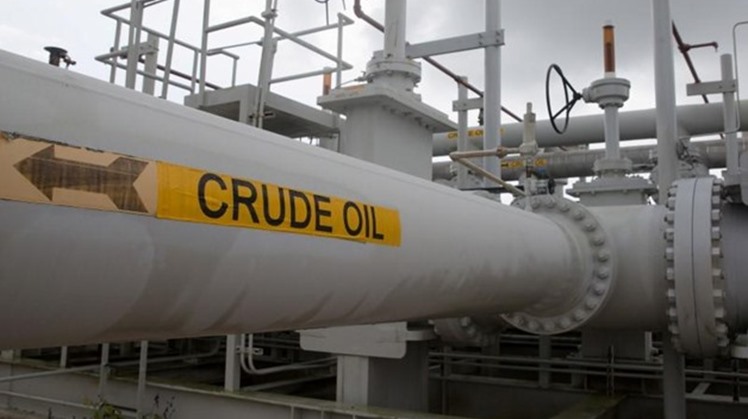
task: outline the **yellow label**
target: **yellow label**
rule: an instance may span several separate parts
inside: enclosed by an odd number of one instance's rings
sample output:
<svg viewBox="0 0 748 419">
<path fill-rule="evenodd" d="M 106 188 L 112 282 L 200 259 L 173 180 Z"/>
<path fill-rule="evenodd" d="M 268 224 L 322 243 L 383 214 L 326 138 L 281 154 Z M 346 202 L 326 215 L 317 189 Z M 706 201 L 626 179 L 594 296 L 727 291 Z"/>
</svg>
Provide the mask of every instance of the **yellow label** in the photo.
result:
<svg viewBox="0 0 748 419">
<path fill-rule="evenodd" d="M 240 227 L 352 240 L 383 245 L 399 246 L 401 241 L 399 214 L 396 210 L 344 199 L 257 181 L 245 179 L 159 162 L 158 167 L 158 208 L 156 216 L 160 218 L 235 227 Z"/>
<path fill-rule="evenodd" d="M 18 136 L 0 131 L 0 199 L 154 216 L 164 219 L 319 236 L 390 246 L 400 246 L 401 240 L 399 212 L 393 209 L 321 194 L 171 164 Z"/>
</svg>

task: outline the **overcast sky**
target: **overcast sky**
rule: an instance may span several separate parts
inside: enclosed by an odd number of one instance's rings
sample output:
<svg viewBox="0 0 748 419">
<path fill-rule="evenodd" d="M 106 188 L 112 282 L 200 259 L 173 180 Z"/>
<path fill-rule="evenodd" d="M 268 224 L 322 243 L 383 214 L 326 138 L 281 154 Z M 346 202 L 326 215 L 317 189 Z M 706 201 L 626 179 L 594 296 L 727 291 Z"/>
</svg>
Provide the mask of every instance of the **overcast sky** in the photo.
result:
<svg viewBox="0 0 748 419">
<path fill-rule="evenodd" d="M 602 75 L 601 26 L 609 19 L 616 25 L 618 75 L 632 80 L 632 93 L 626 109 L 653 108 L 654 96 L 651 9 L 651 0 L 503 0 L 502 5 L 502 24 L 506 32 L 506 45 L 502 49 L 502 95 L 504 105 L 521 115 L 527 101 L 534 101 L 536 109 L 544 109 L 544 76 L 549 63 L 558 63 L 575 86 L 580 89 Z M 65 47 L 79 64 L 71 70 L 103 79 L 108 78 L 108 68 L 92 59 L 96 55 L 108 52 L 114 40 L 114 22 L 99 13 L 103 9 L 123 2 L 107 0 L 3 0 L 0 4 L 0 48 L 40 60 L 46 60 L 45 45 Z M 732 24 L 748 18 L 748 0 L 671 0 L 673 17 L 685 41 L 692 44 L 715 41 L 720 45 L 719 53 L 707 48 L 691 51 L 701 78 L 706 81 L 719 78 L 719 54 L 732 51 Z M 413 43 L 484 31 L 483 0 L 410 0 L 408 11 L 408 40 Z M 363 70 L 373 50 L 381 48 L 382 34 L 357 19 L 355 24 L 346 28 L 344 57 L 356 67 L 344 74 L 344 81 L 354 79 Z M 325 7 L 314 0 L 279 0 L 278 27 L 293 31 L 325 24 Z M 455 84 L 424 62 L 423 80 L 419 90 L 426 102 L 449 114 L 456 95 Z M 279 46 L 275 68 L 276 76 L 318 69 L 330 64 L 286 42 Z M 476 51 L 438 57 L 440 61 L 482 89 L 483 83 L 482 52 Z M 262 12 L 264 0 L 213 0 L 212 24 Z M 183 0 L 177 37 L 199 46 L 202 0 Z M 273 90 L 312 105 L 321 89 L 321 79 L 275 85 Z M 211 48 L 261 38 L 260 27 L 244 26 L 211 38 Z M 234 50 L 242 56 L 239 81 L 255 83 L 260 48 L 253 46 Z M 146 24 L 167 33 L 171 1 L 146 9 Z M 678 103 L 698 103 L 701 98 L 686 98 L 684 83 L 692 81 L 679 54 L 676 61 Z M 209 80 L 225 86 L 231 80 L 225 59 L 212 58 L 209 65 Z M 353 0 L 329 0 L 330 18 L 340 11 L 353 18 Z M 739 31 L 740 65 L 748 71 L 748 26 Z M 383 20 L 384 0 L 364 0 L 364 10 L 379 21 Z M 331 33 L 323 36 L 309 36 L 309 40 L 334 53 L 335 35 Z M 191 56 L 182 50 L 177 52 L 176 69 L 191 72 Z M 599 112 L 592 106 L 582 104 L 575 114 Z M 171 99 L 181 101 L 181 91 L 175 91 Z M 538 112 L 540 119 L 546 119 L 545 110 Z M 741 80 L 748 76 L 748 72 L 741 71 Z"/>
</svg>

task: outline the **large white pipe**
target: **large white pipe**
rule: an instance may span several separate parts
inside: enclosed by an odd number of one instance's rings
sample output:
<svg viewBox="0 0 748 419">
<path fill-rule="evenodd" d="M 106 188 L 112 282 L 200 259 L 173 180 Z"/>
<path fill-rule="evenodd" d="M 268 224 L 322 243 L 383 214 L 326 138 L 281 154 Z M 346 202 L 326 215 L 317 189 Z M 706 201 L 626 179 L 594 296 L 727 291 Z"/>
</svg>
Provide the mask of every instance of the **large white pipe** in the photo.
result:
<svg viewBox="0 0 748 419">
<path fill-rule="evenodd" d="M 577 145 L 604 142 L 604 119 L 602 114 L 572 117 L 567 130 L 563 135 L 555 134 L 548 120 L 537 121 L 536 126 L 537 141 L 540 147 L 573 146 Z M 678 126 L 683 135 L 695 136 L 718 133 L 724 131 L 722 107 L 721 103 L 685 105 L 677 107 Z M 619 112 L 620 137 L 621 141 L 652 139 L 657 137 L 655 109 Z M 457 132 L 435 134 L 433 152 L 435 156 L 447 155 L 457 149 Z M 502 124 L 502 144 L 507 147 L 518 147 L 522 142 L 523 123 Z M 483 139 L 483 127 L 478 126 L 469 128 L 469 141 L 473 146 L 481 148 Z M 741 113 L 740 120 L 748 120 L 748 101 L 741 101 L 739 106 Z"/>
<path fill-rule="evenodd" d="M 0 348 L 10 348 L 252 332 L 519 311 L 549 296 L 560 284 L 576 280 L 580 263 L 571 240 L 559 225 L 549 219 L 466 194 L 375 165 L 302 144 L 257 129 L 5 53 L 0 53 L 0 129 L 81 147 L 158 160 L 392 208 L 399 212 L 402 242 L 398 247 L 287 233 L 165 220 L 149 216 L 0 200 Z"/>
</svg>

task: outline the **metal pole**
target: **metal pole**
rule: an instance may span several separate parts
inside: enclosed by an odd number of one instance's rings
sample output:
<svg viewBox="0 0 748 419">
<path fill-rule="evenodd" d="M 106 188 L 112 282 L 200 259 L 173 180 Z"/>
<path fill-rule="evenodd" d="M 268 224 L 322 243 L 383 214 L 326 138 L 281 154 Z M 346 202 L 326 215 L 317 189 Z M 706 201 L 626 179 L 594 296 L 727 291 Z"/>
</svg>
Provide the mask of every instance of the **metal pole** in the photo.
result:
<svg viewBox="0 0 748 419">
<path fill-rule="evenodd" d="M 48 371 L 45 371 L 20 375 L 12 375 L 8 376 L 0 377 L 0 383 L 12 382 L 46 377 L 50 376 L 61 375 L 79 372 L 84 372 L 93 370 L 99 367 L 95 365 L 91 366 L 90 364 L 89 366 L 61 369 L 56 369 Z"/>
<path fill-rule="evenodd" d="M 162 83 L 162 90 L 161 97 L 166 100 L 167 96 L 171 72 L 177 25 L 180 5 L 180 0 L 174 0 L 171 25 L 169 35 L 166 60 L 164 72 L 164 79 Z"/>
<path fill-rule="evenodd" d="M 113 48 L 113 52 L 120 50 L 121 38 L 121 34 L 122 22 L 118 20 L 116 22 L 116 27 L 115 38 Z M 110 83 L 116 83 L 116 78 L 118 57 L 116 54 L 113 58 L 113 64 L 110 70 Z"/>
<path fill-rule="evenodd" d="M 140 418 L 144 417 L 144 404 L 146 384 L 147 367 L 148 349 L 148 341 L 144 340 L 140 344 L 139 372 L 138 373 L 138 384 L 136 400 L 136 418 L 140 419 Z"/>
<path fill-rule="evenodd" d="M 737 110 L 734 90 L 732 91 L 727 91 L 723 93 L 723 116 L 726 146 L 726 162 L 728 176 L 739 176 L 739 146 L 737 138 Z M 735 82 L 733 70 L 733 63 L 731 54 L 723 54 L 721 57 L 721 65 L 722 81 L 725 86 Z"/>
<path fill-rule="evenodd" d="M 239 354 L 237 350 L 238 339 L 239 335 L 232 334 L 226 336 L 226 352 L 225 365 L 224 388 L 227 391 L 238 391 L 240 387 L 241 370 L 239 360 Z"/>
<path fill-rule="evenodd" d="M 158 63 L 158 53 L 159 37 L 152 34 L 148 34 L 147 43 L 149 47 L 149 52 L 145 54 L 145 58 L 144 71 L 147 76 L 143 78 L 142 89 L 143 93 L 150 95 L 155 95 L 155 84 L 157 75 Z M 150 51 L 151 47 L 154 51 Z M 152 76 L 154 77 L 147 77 Z"/>
<path fill-rule="evenodd" d="M 131 0 L 131 23 L 129 32 L 128 47 L 128 58 L 126 74 L 126 87 L 131 89 L 135 88 L 139 58 L 139 47 L 143 16 L 143 3 L 139 0 Z"/>
<path fill-rule="evenodd" d="M 678 160 L 676 152 L 677 135 L 678 135 L 676 110 L 675 105 L 675 83 L 672 42 L 671 37 L 672 22 L 670 10 L 670 0 L 652 0 L 653 9 L 655 70 L 656 102 L 656 112 L 658 171 L 659 203 L 664 204 L 667 200 L 668 189 L 677 177 L 677 170 Z"/>
<path fill-rule="evenodd" d="M 105 343 L 101 345 L 101 359 L 99 373 L 99 379 L 98 396 L 101 398 L 104 394 L 108 378 L 109 372 L 109 365 L 110 343 Z"/>
<path fill-rule="evenodd" d="M 273 39 L 274 27 L 274 20 L 277 15 L 273 7 L 273 0 L 266 0 L 266 8 L 262 15 L 264 27 L 264 36 L 262 46 L 262 53 L 257 85 L 258 89 L 255 99 L 253 125 L 261 129 L 263 125 L 264 104 L 270 85 L 270 81 L 272 77 L 272 69 L 276 44 Z"/>
<path fill-rule="evenodd" d="M 619 108 L 615 106 L 607 106 L 604 111 L 605 115 L 604 125 L 605 133 L 605 159 L 620 159 L 620 131 L 618 114 Z"/>
<path fill-rule="evenodd" d="M 490 46 L 485 48 L 485 79 L 484 108 L 485 128 L 483 144 L 484 149 L 495 149 L 501 145 L 500 126 L 501 122 L 500 109 L 500 99 L 501 95 L 500 86 L 500 46 Z M 500 0 L 485 0 L 486 20 L 486 32 L 500 31 Z M 500 158 L 492 156 L 484 158 L 483 166 L 486 171 L 500 178 L 501 174 Z M 493 182 L 484 178 L 484 186 L 488 186 Z"/>
<path fill-rule="evenodd" d="M 463 152 L 468 150 L 468 109 L 463 109 L 458 112 L 458 141 L 457 148 L 458 152 Z M 467 167 L 461 164 L 457 165 L 457 187 L 460 189 L 467 187 L 468 172 Z M 468 98 L 468 91 L 464 84 L 458 84 L 458 102 L 465 102 Z M 467 82 L 467 78 L 462 76 L 461 80 Z"/>
<path fill-rule="evenodd" d="M 200 62 L 199 93 L 203 95 L 202 100 L 205 104 L 205 99 L 204 95 L 206 86 L 207 60 L 208 41 L 210 13 L 210 4 L 211 0 L 204 0 L 203 22 L 203 26 L 200 55 Z"/>
<path fill-rule="evenodd" d="M 62 346 L 61 348 L 60 361 L 60 368 L 66 368 L 68 363 L 68 346 Z"/>
<path fill-rule="evenodd" d="M 336 64 L 336 88 L 340 88 L 342 84 L 342 66 L 343 49 L 344 21 L 344 16 L 339 13 L 338 16 L 337 41 L 337 56 L 338 60 Z"/>
<path fill-rule="evenodd" d="M 197 83 L 197 76 L 199 63 L 202 55 L 199 51 L 195 50 L 193 53 L 193 66 L 191 74 L 191 78 L 190 89 L 191 94 L 194 94 Z"/>
<path fill-rule="evenodd" d="M 384 57 L 399 60 L 405 60 L 406 28 L 406 22 L 407 4 L 406 0 L 387 0 L 385 10 L 384 52 Z"/>
<path fill-rule="evenodd" d="M 681 419 L 686 418 L 685 383 L 684 364 L 684 356 L 676 351 L 671 341 L 671 337 L 669 333 L 664 333 L 662 345 L 663 347 L 663 387 L 664 419 Z"/>
</svg>

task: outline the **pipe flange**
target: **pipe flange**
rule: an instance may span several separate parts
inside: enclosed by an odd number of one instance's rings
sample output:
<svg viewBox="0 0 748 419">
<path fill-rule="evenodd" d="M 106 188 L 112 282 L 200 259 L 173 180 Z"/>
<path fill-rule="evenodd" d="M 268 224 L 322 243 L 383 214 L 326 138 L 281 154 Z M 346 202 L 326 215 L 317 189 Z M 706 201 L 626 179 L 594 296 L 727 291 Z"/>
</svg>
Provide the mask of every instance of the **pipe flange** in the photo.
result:
<svg viewBox="0 0 748 419">
<path fill-rule="evenodd" d="M 612 241 L 595 216 L 582 205 L 564 198 L 549 196 L 536 196 L 517 200 L 511 205 L 548 217 L 564 229 L 575 244 L 581 272 L 577 281 L 568 281 L 565 287 L 559 287 L 539 302 L 522 312 L 510 313 L 502 316 L 508 323 L 517 328 L 534 334 L 549 335 L 567 332 L 582 326 L 606 305 L 615 282 L 615 262 Z"/>
<path fill-rule="evenodd" d="M 667 261 L 666 277 L 668 308 L 667 314 L 669 331 L 675 348 L 692 356 L 711 357 L 728 354 L 729 332 L 726 322 L 725 283 L 722 265 L 722 237 L 720 223 L 722 216 L 722 180 L 709 177 L 678 180 L 668 192 L 665 238 L 667 243 L 665 257 Z"/>
</svg>

